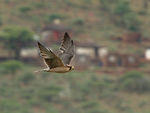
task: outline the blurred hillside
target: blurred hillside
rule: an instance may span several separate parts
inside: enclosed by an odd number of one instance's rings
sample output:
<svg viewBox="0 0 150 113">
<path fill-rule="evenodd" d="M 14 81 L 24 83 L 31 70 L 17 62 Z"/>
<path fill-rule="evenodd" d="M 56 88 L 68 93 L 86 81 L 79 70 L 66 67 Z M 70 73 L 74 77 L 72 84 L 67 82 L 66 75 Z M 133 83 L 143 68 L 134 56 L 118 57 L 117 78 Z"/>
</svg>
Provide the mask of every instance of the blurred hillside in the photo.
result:
<svg viewBox="0 0 150 113">
<path fill-rule="evenodd" d="M 0 111 L 2 113 L 64 113 L 123 113 L 150 113 L 149 103 L 150 95 L 150 79 L 149 74 L 145 74 L 138 72 L 134 71 L 132 72 L 128 72 L 119 76 L 113 73 L 109 74 L 99 73 L 99 69 L 92 69 L 84 71 L 73 71 L 69 73 L 62 74 L 48 73 L 44 73 L 34 74 L 31 72 L 39 67 L 34 67 L 29 65 L 23 64 L 17 61 L 7 61 L 0 64 Z"/>
<path fill-rule="evenodd" d="M 121 0 L 123 1 L 117 0 L 93 0 L 95 1 L 89 0 L 71 0 L 73 1 L 65 0 L 31 0 L 33 1 L 27 0 L 23 1 L 17 0 L 12 1 L 10 0 L 1 0 L 0 3 L 1 10 L 0 11 L 0 23 L 1 29 L 3 26 L 14 25 L 30 27 L 36 34 L 40 34 L 40 31 L 43 26 L 51 22 L 55 19 L 60 19 L 64 23 L 71 24 L 72 28 L 76 35 L 77 39 L 83 41 L 91 39 L 95 42 L 99 43 L 99 44 L 116 46 L 117 43 L 109 41 L 112 37 L 116 37 L 121 36 L 125 33 L 129 32 L 133 32 L 137 31 L 141 33 L 144 37 L 148 38 L 150 34 L 148 31 L 150 30 L 149 15 L 149 0 Z"/>
<path fill-rule="evenodd" d="M 144 60 L 144 53 L 150 42 L 149 35 L 150 37 L 150 13 L 149 0 L 70 0 L 0 0 L 0 78 L 0 113 L 150 113 L 149 103 L 150 97 L 150 80 L 149 72 L 150 63 Z M 45 67 L 38 64 L 44 64 L 41 57 L 39 57 L 36 45 L 36 41 L 33 35 L 41 37 L 41 30 L 47 25 L 51 23 L 58 18 L 61 23 L 69 25 L 71 28 L 72 32 L 71 36 L 76 44 L 81 42 L 78 49 L 81 49 L 85 51 L 85 60 L 81 55 L 81 61 L 84 60 L 83 65 L 88 64 L 85 70 L 81 69 L 77 70 L 76 66 L 74 71 L 62 74 L 52 73 L 42 73 L 34 74 L 33 71 L 44 68 Z M 116 61 L 111 64 L 111 68 L 107 67 L 100 67 L 99 60 L 95 59 L 90 61 L 86 55 L 98 55 L 98 49 L 104 46 L 103 51 L 104 53 L 111 52 L 110 57 L 104 57 L 104 62 L 110 58 L 110 61 Z M 139 43 L 130 43 L 121 41 L 120 38 L 129 33 L 142 36 L 142 41 L 138 39 Z M 140 55 L 140 63 L 136 66 L 132 68 L 124 66 L 128 57 L 132 64 L 137 63 L 134 55 Z M 30 59 L 22 60 L 22 57 L 20 56 L 21 50 L 24 50 L 24 55 L 30 55 Z M 50 45 L 54 50 L 60 47 L 55 42 L 54 45 Z M 123 60 L 123 66 L 119 66 Z M 92 50 L 97 50 L 94 54 Z M 75 62 L 80 62 L 77 58 Z M 91 49 L 91 43 L 93 44 Z"/>
<path fill-rule="evenodd" d="M 69 26 L 73 32 L 73 35 L 71 35 L 75 43 L 79 43 L 85 44 L 92 43 L 96 45 L 101 46 L 107 47 L 109 52 L 113 52 L 121 54 L 131 54 L 138 55 L 144 57 L 145 51 L 149 46 L 150 39 L 149 38 L 150 34 L 149 32 L 150 28 L 149 17 L 150 19 L 149 12 L 150 8 L 149 7 L 149 1 L 147 0 L 116 0 L 71 0 L 73 1 L 65 0 L 64 1 L 58 0 L 31 0 L 33 1 L 27 0 L 23 1 L 17 0 L 13 1 L 9 0 L 1 0 L 0 3 L 0 29 L 1 31 L 10 26 L 17 26 L 25 28 L 29 28 L 33 34 L 38 35 L 42 38 L 42 34 L 41 30 L 47 25 L 53 23 L 57 19 L 59 19 L 61 23 L 69 25 Z M 141 38 L 140 37 L 141 42 L 137 44 L 133 43 L 124 43 L 119 39 L 131 33 L 140 34 Z M 35 44 L 31 44 L 35 47 L 36 43 L 32 42 Z M 0 31 L 0 35 L 2 34 Z"/>
</svg>

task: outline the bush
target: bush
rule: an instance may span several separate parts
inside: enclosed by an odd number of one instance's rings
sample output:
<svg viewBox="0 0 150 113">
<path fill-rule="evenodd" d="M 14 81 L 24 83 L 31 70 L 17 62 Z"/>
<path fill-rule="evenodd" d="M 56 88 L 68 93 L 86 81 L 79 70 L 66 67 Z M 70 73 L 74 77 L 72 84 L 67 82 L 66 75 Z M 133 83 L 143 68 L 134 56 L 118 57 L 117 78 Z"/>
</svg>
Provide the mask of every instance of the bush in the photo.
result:
<svg viewBox="0 0 150 113">
<path fill-rule="evenodd" d="M 39 97 L 45 100 L 50 101 L 51 101 L 53 97 L 58 96 L 58 95 L 62 88 L 59 86 L 54 85 L 50 85 L 45 87 L 44 87 L 39 90 Z"/>
<path fill-rule="evenodd" d="M 84 23 L 84 19 L 82 18 L 77 18 L 71 21 L 73 22 L 70 22 L 74 25 L 83 25 Z"/>
<path fill-rule="evenodd" d="M 150 90 L 150 82 L 149 80 L 145 78 L 143 74 L 139 72 L 129 72 L 127 73 L 121 77 L 119 81 L 120 83 L 121 88 L 122 88 L 127 91 L 132 92 L 142 93 L 146 92 Z"/>
<path fill-rule="evenodd" d="M 31 106 L 40 106 L 41 104 L 40 100 L 36 97 L 33 97 L 29 99 L 28 102 Z"/>
<path fill-rule="evenodd" d="M 100 113 L 99 107 L 100 107 L 98 102 L 96 101 L 86 101 L 88 102 L 84 102 L 81 106 L 81 108 L 85 111 L 87 112 L 85 113 Z"/>
<path fill-rule="evenodd" d="M 8 4 L 10 3 L 10 0 L 5 0 L 5 3 Z"/>
<path fill-rule="evenodd" d="M 57 13 L 53 13 L 49 15 L 48 18 L 50 22 L 52 22 L 56 19 L 62 20 L 66 18 L 67 17 L 63 14 Z"/>
<path fill-rule="evenodd" d="M 4 67 L 2 66 L 0 66 L 0 74 L 1 72 L 0 76 L 7 74 L 7 73 Z"/>
<path fill-rule="evenodd" d="M 35 89 L 33 88 L 23 88 L 21 91 L 22 94 L 20 95 L 21 97 L 22 99 L 22 97 L 26 99 L 31 99 L 31 98 L 35 96 L 33 96 L 35 92 Z"/>
<path fill-rule="evenodd" d="M 81 108 L 86 109 L 94 108 L 99 106 L 98 102 L 94 101 L 88 101 L 86 102 L 81 105 Z"/>
<path fill-rule="evenodd" d="M 125 111 L 129 113 L 133 113 L 130 110 L 131 110 L 130 106 L 129 106 L 129 102 L 121 98 L 117 100 L 116 105 L 115 106 L 119 111 L 125 112 Z M 130 111 L 130 112 L 129 111 Z"/>
<path fill-rule="evenodd" d="M 2 18 L 0 15 L 0 27 L 3 23 Z"/>
<path fill-rule="evenodd" d="M 141 26 L 141 22 L 136 15 L 137 14 L 133 11 L 132 10 L 130 7 L 130 5 L 128 1 L 119 1 L 114 8 L 114 9 L 113 11 L 116 16 L 116 18 L 118 25 L 119 25 L 124 28 L 126 28 L 131 31 L 137 31 L 139 30 Z"/>
<path fill-rule="evenodd" d="M 0 97 L 2 97 L 6 95 L 6 88 L 2 87 L 0 87 Z"/>
<path fill-rule="evenodd" d="M 46 7 L 46 3 L 44 2 L 37 2 L 39 3 L 34 3 L 35 7 L 38 8 L 42 8 Z"/>
<path fill-rule="evenodd" d="M 4 99 L 6 100 L 1 100 L 0 103 L 0 113 L 11 113 L 9 112 L 14 113 L 29 113 L 28 109 L 27 111 L 27 105 L 26 108 L 23 108 L 23 105 L 22 105 L 18 102 L 14 100 L 8 100 Z"/>
<path fill-rule="evenodd" d="M 22 81 L 25 85 L 29 84 L 29 82 L 35 79 L 35 77 L 32 73 L 28 72 L 27 72 L 25 73 L 24 73 L 18 76 L 18 79 L 21 83 Z"/>
<path fill-rule="evenodd" d="M 130 9 L 129 2 L 127 1 L 119 1 L 115 7 L 114 9 L 114 13 L 118 15 L 123 15 L 131 12 L 131 7 Z"/>
<path fill-rule="evenodd" d="M 22 13 L 26 13 L 32 10 L 33 9 L 29 6 L 23 6 L 19 8 L 19 11 Z"/>
<path fill-rule="evenodd" d="M 110 85 L 111 86 L 113 82 L 114 84 L 114 80 L 112 78 L 105 75 L 99 80 L 99 78 L 95 77 L 91 77 L 91 79 L 90 83 L 89 83 L 92 90 L 95 89 L 95 91 L 103 92 L 103 91 L 108 89 Z"/>
<path fill-rule="evenodd" d="M 123 15 L 122 20 L 123 24 L 124 22 L 125 27 L 129 29 L 131 31 L 138 31 L 140 28 L 141 22 L 138 18 L 134 13 L 129 13 L 125 15 Z"/>
<path fill-rule="evenodd" d="M 125 73 L 122 77 L 120 77 L 119 81 L 121 82 L 126 81 L 126 80 L 131 78 L 134 79 L 139 79 L 144 77 L 144 75 L 142 73 L 134 71 L 129 72 Z"/>
<path fill-rule="evenodd" d="M 3 79 L 0 83 L 0 97 L 7 97 L 8 91 L 8 87 L 11 87 L 9 85 L 10 81 L 5 79 Z M 9 91 L 10 91 L 10 90 L 9 89 Z"/>
<path fill-rule="evenodd" d="M 110 4 L 112 4 L 111 1 L 113 0 L 99 0 L 100 4 L 101 4 L 100 7 L 102 11 L 106 11 L 106 12 L 110 11 Z"/>
<path fill-rule="evenodd" d="M 20 61 L 13 60 L 10 60 L 6 61 L 1 64 L 2 66 L 2 67 L 6 73 L 11 73 L 12 75 L 16 74 L 17 71 L 22 69 L 23 65 Z"/>
<path fill-rule="evenodd" d="M 140 15 L 146 15 L 147 13 L 143 10 L 141 10 L 137 13 Z"/>
<path fill-rule="evenodd" d="M 108 85 L 107 86 L 106 82 L 102 81 L 95 81 L 97 82 L 92 82 L 90 83 L 92 88 L 92 89 L 97 88 L 95 89 L 101 92 L 105 89 L 106 89 Z"/>
</svg>

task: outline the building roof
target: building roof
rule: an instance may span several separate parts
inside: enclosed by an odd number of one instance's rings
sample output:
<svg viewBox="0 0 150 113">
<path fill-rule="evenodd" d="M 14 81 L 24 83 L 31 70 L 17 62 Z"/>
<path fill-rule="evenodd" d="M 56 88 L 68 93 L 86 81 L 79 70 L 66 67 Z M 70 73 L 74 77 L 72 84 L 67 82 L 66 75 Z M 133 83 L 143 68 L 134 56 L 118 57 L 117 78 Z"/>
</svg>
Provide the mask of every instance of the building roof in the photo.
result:
<svg viewBox="0 0 150 113">
<path fill-rule="evenodd" d="M 100 48 L 105 46 L 100 46 L 95 43 L 77 43 L 76 46 L 79 47 L 92 48 Z"/>
<path fill-rule="evenodd" d="M 71 27 L 68 26 L 64 24 L 58 23 L 60 24 L 52 23 L 50 24 L 49 24 L 42 29 L 42 31 L 50 30 L 63 31 L 61 32 L 71 30 Z"/>
</svg>

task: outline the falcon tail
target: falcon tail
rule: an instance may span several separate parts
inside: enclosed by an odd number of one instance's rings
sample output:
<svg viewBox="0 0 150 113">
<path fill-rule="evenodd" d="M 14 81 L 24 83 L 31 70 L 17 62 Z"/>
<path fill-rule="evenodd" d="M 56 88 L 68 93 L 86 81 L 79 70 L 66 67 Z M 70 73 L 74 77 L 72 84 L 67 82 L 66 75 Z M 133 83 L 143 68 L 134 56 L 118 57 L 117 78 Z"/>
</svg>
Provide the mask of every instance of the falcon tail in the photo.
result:
<svg viewBox="0 0 150 113">
<path fill-rule="evenodd" d="M 48 72 L 49 68 L 44 68 L 46 69 L 38 70 L 37 70 L 32 73 L 44 72 Z"/>
</svg>

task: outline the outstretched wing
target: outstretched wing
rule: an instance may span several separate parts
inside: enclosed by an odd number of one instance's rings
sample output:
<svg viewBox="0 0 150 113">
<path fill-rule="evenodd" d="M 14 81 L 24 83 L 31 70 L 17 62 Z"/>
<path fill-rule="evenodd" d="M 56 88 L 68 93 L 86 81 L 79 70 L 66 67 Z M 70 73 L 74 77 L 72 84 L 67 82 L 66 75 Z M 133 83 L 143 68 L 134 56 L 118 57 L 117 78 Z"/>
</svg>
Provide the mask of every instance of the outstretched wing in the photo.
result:
<svg viewBox="0 0 150 113">
<path fill-rule="evenodd" d="M 61 45 L 60 50 L 63 52 L 59 54 L 59 57 L 65 65 L 69 64 L 75 53 L 75 47 L 73 43 L 73 40 L 71 40 L 67 32 L 66 32 L 64 36 L 63 41 Z"/>
<path fill-rule="evenodd" d="M 38 42 L 38 46 L 40 51 L 39 51 L 41 56 L 42 56 L 46 65 L 50 68 L 52 68 L 64 66 L 60 58 L 55 55 L 50 49 L 46 48 L 41 44 Z"/>
</svg>

